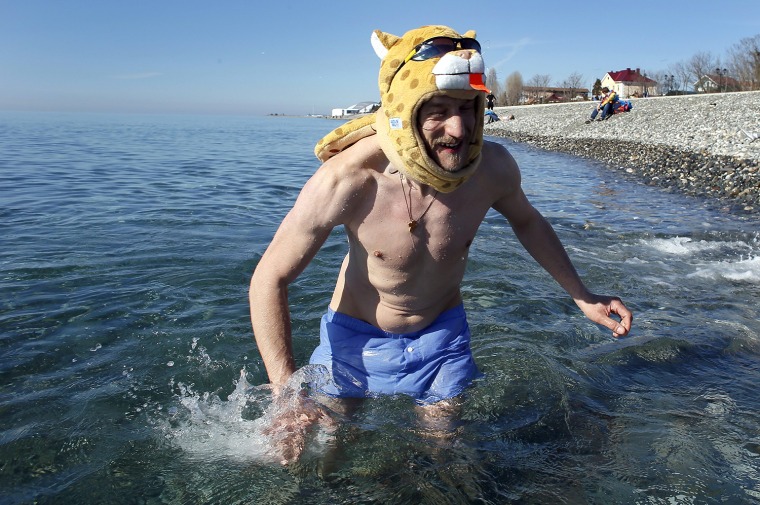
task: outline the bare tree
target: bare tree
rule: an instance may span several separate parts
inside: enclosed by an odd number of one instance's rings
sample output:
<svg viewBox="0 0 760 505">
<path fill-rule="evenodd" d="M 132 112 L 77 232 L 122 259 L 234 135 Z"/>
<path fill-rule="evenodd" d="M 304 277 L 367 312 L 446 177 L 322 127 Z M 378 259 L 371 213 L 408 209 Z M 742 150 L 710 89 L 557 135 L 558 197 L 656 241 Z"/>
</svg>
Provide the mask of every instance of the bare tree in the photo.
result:
<svg viewBox="0 0 760 505">
<path fill-rule="evenodd" d="M 490 89 L 492 94 L 497 98 L 497 104 L 499 103 L 499 99 L 501 92 L 501 86 L 498 80 L 497 73 L 494 68 L 489 68 L 487 72 L 486 81 L 486 86 Z"/>
<path fill-rule="evenodd" d="M 657 82 L 658 80 L 655 73 L 650 72 L 645 69 L 641 69 L 640 73 L 643 79 L 642 88 L 644 96 L 648 96 L 652 94 L 652 92 L 657 90 L 657 85 L 651 85 L 647 79 L 651 79 Z"/>
<path fill-rule="evenodd" d="M 533 82 L 535 86 L 540 88 L 544 88 L 544 89 L 549 87 L 551 82 L 551 76 L 547 74 L 537 74 L 532 77 L 530 82 Z"/>
<path fill-rule="evenodd" d="M 687 65 L 681 62 L 677 62 L 671 66 L 671 75 L 675 75 L 675 80 L 676 88 L 682 92 L 687 90 L 687 86 L 689 85 L 692 72 Z"/>
<path fill-rule="evenodd" d="M 577 90 L 582 87 L 583 79 L 583 75 L 576 72 L 573 72 L 563 83 L 562 87 L 566 88 L 567 92 L 567 97 L 570 101 L 575 97 Z"/>
<path fill-rule="evenodd" d="M 726 52 L 725 58 L 715 57 L 708 52 L 701 52 L 696 54 L 689 60 L 685 62 L 678 62 L 669 66 L 664 72 L 653 73 L 657 78 L 661 93 L 665 91 L 669 92 L 677 90 L 684 92 L 694 89 L 694 84 L 707 74 L 715 74 L 717 69 L 721 69 L 721 76 L 728 75 L 737 81 L 742 90 L 760 90 L 760 34 L 754 36 L 742 39 Z M 736 85 L 731 83 L 730 89 L 734 89 Z M 724 74 L 724 64 L 727 70 Z"/>
<path fill-rule="evenodd" d="M 686 66 L 693 79 L 690 83 L 694 84 L 707 74 L 715 74 L 714 70 L 719 66 L 720 60 L 713 57 L 710 52 L 698 52 L 689 61 Z"/>
<path fill-rule="evenodd" d="M 521 74 L 518 72 L 514 72 L 509 75 L 505 83 L 506 85 L 506 105 L 515 105 L 519 104 L 523 91 L 523 82 Z"/>
<path fill-rule="evenodd" d="M 660 95 L 665 95 L 669 91 L 670 91 L 669 87 L 670 83 L 667 72 L 663 71 L 658 71 L 650 74 L 650 78 L 656 82 L 655 89 L 655 94 Z"/>
<path fill-rule="evenodd" d="M 534 88 L 534 99 L 538 99 L 540 98 L 543 102 L 543 93 L 550 85 L 551 80 L 551 76 L 547 74 L 536 74 L 529 80 L 527 85 Z"/>
<path fill-rule="evenodd" d="M 731 75 L 738 80 L 743 89 L 747 91 L 754 90 L 760 90 L 760 34 L 742 39 L 728 50 L 727 62 Z"/>
</svg>

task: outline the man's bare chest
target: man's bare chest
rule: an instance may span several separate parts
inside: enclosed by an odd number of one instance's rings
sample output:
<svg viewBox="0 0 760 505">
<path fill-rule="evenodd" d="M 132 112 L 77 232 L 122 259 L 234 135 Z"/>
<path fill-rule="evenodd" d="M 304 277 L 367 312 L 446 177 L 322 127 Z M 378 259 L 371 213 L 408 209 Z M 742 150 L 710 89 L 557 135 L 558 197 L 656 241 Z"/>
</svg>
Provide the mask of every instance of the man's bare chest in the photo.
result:
<svg viewBox="0 0 760 505">
<path fill-rule="evenodd" d="M 416 205 L 410 205 L 402 199 L 400 190 L 397 198 L 380 201 L 366 212 L 365 216 L 353 226 L 352 232 L 358 243 L 372 258 L 421 266 L 426 263 L 439 263 L 451 261 L 460 261 L 464 259 L 487 209 L 486 205 L 454 205 L 448 196 L 423 199 Z"/>
</svg>

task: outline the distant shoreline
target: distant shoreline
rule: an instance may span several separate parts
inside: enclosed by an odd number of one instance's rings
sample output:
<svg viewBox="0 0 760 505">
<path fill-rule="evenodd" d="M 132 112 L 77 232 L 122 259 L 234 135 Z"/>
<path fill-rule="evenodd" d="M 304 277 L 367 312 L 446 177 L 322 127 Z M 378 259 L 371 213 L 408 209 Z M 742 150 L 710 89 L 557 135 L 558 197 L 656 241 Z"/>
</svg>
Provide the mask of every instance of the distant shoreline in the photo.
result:
<svg viewBox="0 0 760 505">
<path fill-rule="evenodd" d="M 502 120 L 484 126 L 485 135 L 503 137 L 551 151 L 562 152 L 599 161 L 642 182 L 690 195 L 708 198 L 738 213 L 760 213 L 760 91 L 631 99 L 634 108 L 629 112 L 618 114 L 603 122 L 585 123 L 597 102 L 497 107 L 493 109 Z M 292 116 L 271 114 L 271 117 L 303 117 L 347 121 L 361 116 L 338 117 L 311 115 Z"/>
<path fill-rule="evenodd" d="M 752 140 L 755 135 L 760 136 L 760 92 L 749 92 L 632 99 L 633 109 L 629 112 L 618 114 L 603 122 L 585 123 L 594 107 L 594 102 L 503 107 L 493 109 L 502 120 L 485 125 L 485 134 L 527 143 L 547 150 L 563 152 L 604 162 L 610 168 L 622 171 L 646 183 L 691 195 L 710 198 L 729 206 L 732 212 L 760 212 L 760 138 Z"/>
<path fill-rule="evenodd" d="M 354 114 L 342 116 L 336 116 L 316 114 L 268 114 L 265 116 L 275 118 L 279 117 L 286 118 L 304 118 L 323 119 L 340 120 L 347 121 L 365 116 L 374 113 L 363 113 L 359 114 Z"/>
</svg>

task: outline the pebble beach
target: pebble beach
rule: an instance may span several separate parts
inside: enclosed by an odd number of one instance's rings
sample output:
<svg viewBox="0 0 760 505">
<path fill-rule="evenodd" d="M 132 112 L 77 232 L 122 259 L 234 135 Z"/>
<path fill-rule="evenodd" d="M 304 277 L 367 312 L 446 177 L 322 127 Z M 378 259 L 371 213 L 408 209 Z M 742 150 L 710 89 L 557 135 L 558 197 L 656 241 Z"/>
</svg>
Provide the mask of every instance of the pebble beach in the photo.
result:
<svg viewBox="0 0 760 505">
<path fill-rule="evenodd" d="M 552 151 L 558 151 L 603 162 L 611 169 L 623 172 L 647 184 L 660 186 L 669 190 L 711 199 L 734 212 L 760 213 L 760 99 L 760 91 L 631 99 L 632 111 L 616 114 L 604 121 L 587 122 L 596 102 L 582 102 L 493 108 L 501 120 L 485 125 L 485 135 L 504 137 Z"/>
</svg>

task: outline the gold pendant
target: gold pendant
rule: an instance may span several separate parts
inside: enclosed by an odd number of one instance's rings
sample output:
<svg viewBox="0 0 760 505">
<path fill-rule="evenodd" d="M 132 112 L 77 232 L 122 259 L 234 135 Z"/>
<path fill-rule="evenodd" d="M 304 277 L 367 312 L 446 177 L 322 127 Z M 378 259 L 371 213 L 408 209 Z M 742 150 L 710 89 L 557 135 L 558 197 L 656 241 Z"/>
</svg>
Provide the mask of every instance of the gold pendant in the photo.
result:
<svg viewBox="0 0 760 505">
<path fill-rule="evenodd" d="M 416 220 L 412 220 L 408 222 L 409 232 L 412 233 L 416 228 L 418 224 Z"/>
</svg>

